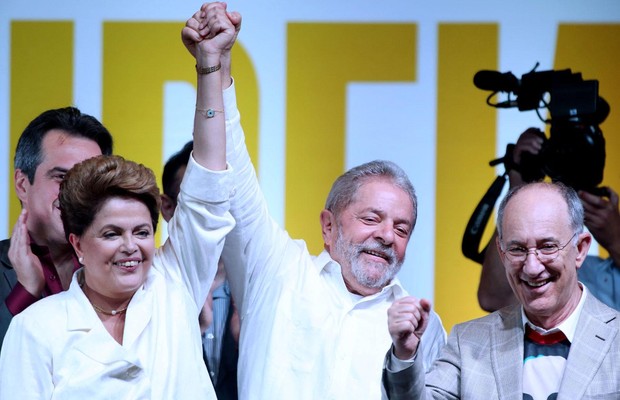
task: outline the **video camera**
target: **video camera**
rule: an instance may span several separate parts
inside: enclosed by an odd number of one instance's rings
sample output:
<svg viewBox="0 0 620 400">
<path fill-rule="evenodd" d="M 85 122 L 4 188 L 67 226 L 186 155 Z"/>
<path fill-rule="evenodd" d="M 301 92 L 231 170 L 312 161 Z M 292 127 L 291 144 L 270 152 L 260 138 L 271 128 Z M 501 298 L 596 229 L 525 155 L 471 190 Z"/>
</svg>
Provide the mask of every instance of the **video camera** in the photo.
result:
<svg viewBox="0 0 620 400">
<path fill-rule="evenodd" d="M 560 181 L 577 190 L 584 190 L 600 195 L 601 191 L 596 187 L 602 182 L 605 162 L 605 141 L 599 126 L 609 114 L 609 106 L 605 100 L 598 96 L 598 80 L 583 80 L 580 73 L 572 73 L 570 69 L 563 70 L 532 71 L 523 75 L 519 81 L 511 72 L 501 73 L 496 71 L 482 70 L 474 75 L 474 85 L 480 89 L 492 91 L 487 100 L 488 105 L 498 108 L 507 108 L 516 107 L 521 111 L 535 110 L 542 121 L 550 126 L 550 135 L 548 139 L 543 135 L 544 143 L 539 155 L 524 153 L 520 165 L 512 164 L 511 144 L 503 158 L 491 161 L 492 166 L 503 162 L 507 169 L 514 169 L 520 172 L 524 181 L 528 182 L 540 180 L 546 176 L 555 181 Z M 508 100 L 492 103 L 492 98 L 500 92 L 508 93 Z M 550 119 L 546 119 L 541 116 L 540 109 L 548 108 Z"/>
<path fill-rule="evenodd" d="M 600 196 L 608 195 L 605 189 L 597 187 L 602 181 L 605 162 L 605 141 L 599 126 L 606 118 L 610 110 L 608 103 L 598 95 L 598 80 L 583 80 L 580 73 L 572 73 L 570 69 L 563 70 L 535 71 L 537 64 L 531 72 L 524 74 L 519 80 L 511 72 L 501 73 L 496 71 L 482 70 L 474 75 L 474 85 L 480 89 L 493 92 L 487 97 L 487 104 L 497 108 L 509 108 L 516 107 L 521 111 L 536 110 L 539 118 L 546 124 L 550 124 L 550 134 L 548 139 L 541 131 L 540 136 L 544 139 L 541 151 L 536 155 L 522 152 L 519 166 L 514 163 L 512 154 L 515 144 L 509 144 L 504 157 L 491 161 L 490 166 L 504 163 L 506 170 L 504 174 L 496 178 L 477 206 L 469 220 L 462 241 L 462 252 L 468 258 L 482 265 L 486 248 L 479 252 L 480 242 L 486 225 L 506 181 L 509 169 L 519 171 L 525 182 L 539 181 L 548 175 L 553 181 L 559 181 L 577 190 L 584 190 Z M 507 99 L 500 102 L 491 101 L 500 92 L 507 93 Z M 551 117 L 547 120 L 541 116 L 540 109 L 547 108 Z"/>
</svg>

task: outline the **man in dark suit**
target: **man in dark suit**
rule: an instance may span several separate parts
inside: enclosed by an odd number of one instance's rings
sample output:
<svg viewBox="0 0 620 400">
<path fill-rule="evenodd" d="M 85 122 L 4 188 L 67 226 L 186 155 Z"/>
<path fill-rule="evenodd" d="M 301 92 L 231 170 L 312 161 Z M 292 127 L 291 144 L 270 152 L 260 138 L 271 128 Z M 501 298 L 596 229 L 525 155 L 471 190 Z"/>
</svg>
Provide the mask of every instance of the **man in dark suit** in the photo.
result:
<svg viewBox="0 0 620 400">
<path fill-rule="evenodd" d="M 389 329 L 393 339 L 393 347 L 387 355 L 384 382 L 389 399 L 447 398 L 478 399 L 529 399 L 533 398 L 616 399 L 620 397 L 620 314 L 596 299 L 578 279 L 577 272 L 586 257 L 592 240 L 589 232 L 584 231 L 584 208 L 575 190 L 561 184 L 538 182 L 512 189 L 501 203 L 498 216 L 498 236 L 496 243 L 510 285 L 519 303 L 502 309 L 485 317 L 455 326 L 441 355 L 426 377 L 415 356 L 420 338 L 424 331 L 430 306 L 427 301 L 407 298 L 395 303 L 389 311 Z"/>
<path fill-rule="evenodd" d="M 218 400 L 234 400 L 238 399 L 237 390 L 237 372 L 239 325 L 239 319 L 231 297 L 223 264 L 220 260 L 217 272 L 206 302 L 200 314 L 199 319 L 203 340 L 203 356 L 214 386 Z M 190 141 L 178 152 L 173 155 L 165 164 L 162 179 L 163 192 L 162 199 L 162 215 L 165 221 L 169 221 L 174 212 L 181 183 L 194 143 Z"/>
<path fill-rule="evenodd" d="M 0 243 L 0 346 L 12 318 L 31 304 L 44 297 L 67 289 L 73 273 L 80 266 L 65 236 L 58 207 L 58 191 L 65 174 L 73 165 L 88 158 L 103 154 L 111 154 L 113 142 L 110 133 L 100 122 L 91 116 L 83 114 L 77 108 L 68 107 L 45 111 L 31 122 L 22 133 L 17 145 L 14 161 L 14 183 L 16 192 L 22 206 L 22 211 L 14 227 L 11 238 Z"/>
</svg>

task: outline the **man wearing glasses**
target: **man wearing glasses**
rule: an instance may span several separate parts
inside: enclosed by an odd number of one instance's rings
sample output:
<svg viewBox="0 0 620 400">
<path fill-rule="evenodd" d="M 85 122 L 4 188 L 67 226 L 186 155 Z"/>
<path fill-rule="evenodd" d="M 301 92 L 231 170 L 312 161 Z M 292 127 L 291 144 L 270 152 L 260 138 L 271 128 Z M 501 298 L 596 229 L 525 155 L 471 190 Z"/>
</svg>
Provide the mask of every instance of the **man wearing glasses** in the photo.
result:
<svg viewBox="0 0 620 400">
<path fill-rule="evenodd" d="M 591 253 L 585 260 L 578 271 L 578 277 L 581 282 L 587 285 L 591 294 L 609 306 L 620 311 L 620 213 L 618 207 L 619 200 L 618 195 L 612 188 L 602 187 L 607 195 L 596 195 L 583 190 L 578 193 L 585 211 L 585 225 L 599 245 L 607 251 L 610 257 L 601 257 Z M 480 307 L 486 311 L 492 312 L 508 305 L 514 304 L 518 301 L 513 294 L 502 267 L 500 256 L 494 244 L 495 234 L 485 251 L 477 294 Z M 530 128 L 520 135 L 513 152 L 513 164 L 518 166 L 522 165 L 522 160 L 527 154 L 536 155 L 542 150 L 544 133 L 535 128 Z M 510 188 L 522 185 L 526 182 L 516 167 L 509 171 Z"/>
<path fill-rule="evenodd" d="M 590 233 L 583 230 L 584 210 L 579 197 L 573 189 L 558 183 L 532 183 L 512 189 L 499 207 L 497 248 L 509 282 L 518 304 L 504 308 L 487 316 L 455 326 L 442 353 L 426 377 L 416 358 L 417 346 L 424 331 L 430 306 L 427 301 L 408 298 L 395 302 L 388 312 L 389 329 L 393 339 L 393 346 L 387 356 L 384 383 L 390 399 L 446 398 L 455 399 L 528 399 L 581 398 L 618 399 L 620 394 L 620 313 L 597 300 L 577 278 L 577 272 L 586 257 L 592 239 Z"/>
</svg>

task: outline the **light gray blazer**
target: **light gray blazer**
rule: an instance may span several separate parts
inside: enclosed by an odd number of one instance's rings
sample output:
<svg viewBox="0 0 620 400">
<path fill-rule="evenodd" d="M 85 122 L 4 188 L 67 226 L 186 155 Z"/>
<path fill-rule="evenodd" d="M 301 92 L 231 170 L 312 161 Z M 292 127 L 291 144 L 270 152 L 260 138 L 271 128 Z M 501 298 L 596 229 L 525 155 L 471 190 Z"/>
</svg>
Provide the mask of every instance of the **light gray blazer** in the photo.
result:
<svg viewBox="0 0 620 400">
<path fill-rule="evenodd" d="M 444 399 L 487 400 L 491 399 L 522 400 L 522 376 L 524 336 L 520 305 L 508 307 L 481 318 L 460 324 L 454 327 L 440 356 L 435 362 L 432 369 L 425 378 L 421 364 L 414 362 L 411 367 L 396 373 L 384 371 L 383 381 L 389 400 Z M 606 306 L 589 293 L 585 301 L 575 334 L 558 394 L 558 399 L 620 399 L 620 313 Z"/>
</svg>

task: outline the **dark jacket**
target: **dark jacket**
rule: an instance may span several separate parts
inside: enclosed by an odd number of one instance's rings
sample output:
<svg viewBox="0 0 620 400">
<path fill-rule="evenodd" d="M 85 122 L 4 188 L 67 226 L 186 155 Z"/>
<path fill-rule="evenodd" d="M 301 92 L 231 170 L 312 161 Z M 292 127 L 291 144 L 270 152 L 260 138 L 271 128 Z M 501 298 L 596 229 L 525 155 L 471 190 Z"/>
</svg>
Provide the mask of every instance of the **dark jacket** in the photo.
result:
<svg viewBox="0 0 620 400">
<path fill-rule="evenodd" d="M 13 288 L 17 283 L 17 279 L 15 271 L 12 267 L 8 257 L 8 251 L 10 244 L 10 239 L 6 239 L 1 241 L 0 242 L 0 323 L 0 350 L 5 335 L 13 316 L 8 309 L 5 302 L 6 298 L 11 292 Z"/>
</svg>

